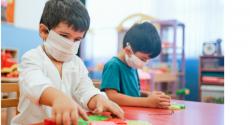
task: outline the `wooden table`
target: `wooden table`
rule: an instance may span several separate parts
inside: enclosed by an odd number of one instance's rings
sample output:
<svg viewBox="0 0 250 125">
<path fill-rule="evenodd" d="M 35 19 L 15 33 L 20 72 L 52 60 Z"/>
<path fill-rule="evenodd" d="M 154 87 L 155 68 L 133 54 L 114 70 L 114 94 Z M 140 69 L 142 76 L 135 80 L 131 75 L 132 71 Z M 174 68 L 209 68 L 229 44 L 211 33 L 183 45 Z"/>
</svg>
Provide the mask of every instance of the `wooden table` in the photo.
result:
<svg viewBox="0 0 250 125">
<path fill-rule="evenodd" d="M 203 103 L 199 102 L 184 101 L 180 101 L 174 100 L 173 103 L 184 104 L 187 108 L 183 110 L 175 111 L 171 116 L 170 113 L 172 113 L 168 110 L 158 109 L 149 108 L 133 107 L 121 107 L 124 109 L 125 113 L 125 118 L 129 120 L 144 120 L 149 122 L 153 125 L 224 125 L 224 105 L 218 104 Z M 43 123 L 39 123 L 37 124 L 33 124 L 36 125 L 43 125 Z"/>
</svg>

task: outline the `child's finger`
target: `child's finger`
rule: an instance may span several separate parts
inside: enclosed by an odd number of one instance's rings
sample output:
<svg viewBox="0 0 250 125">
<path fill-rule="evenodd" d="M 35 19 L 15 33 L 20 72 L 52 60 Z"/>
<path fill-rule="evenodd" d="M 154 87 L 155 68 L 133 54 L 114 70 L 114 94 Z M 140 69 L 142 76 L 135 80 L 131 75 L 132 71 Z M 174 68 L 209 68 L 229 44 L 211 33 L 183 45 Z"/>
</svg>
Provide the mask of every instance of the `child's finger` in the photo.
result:
<svg viewBox="0 0 250 125">
<path fill-rule="evenodd" d="M 109 111 L 118 117 L 122 119 L 124 119 L 124 112 L 118 105 L 111 101 L 110 103 L 111 104 L 107 106 L 109 107 L 107 107 Z"/>
<path fill-rule="evenodd" d="M 63 115 L 62 119 L 63 118 L 62 122 L 63 120 L 63 125 L 70 125 L 70 121 L 71 123 L 70 119 L 69 112 L 64 112 Z"/>
<path fill-rule="evenodd" d="M 56 114 L 54 110 L 52 112 L 52 120 L 55 121 L 56 121 Z"/>
<path fill-rule="evenodd" d="M 159 102 L 160 106 L 165 107 L 169 107 L 170 105 L 170 103 L 166 102 L 160 102 L 160 104 Z"/>
<path fill-rule="evenodd" d="M 85 111 L 79 106 L 78 107 L 78 112 L 81 118 L 85 120 L 88 120 L 88 117 Z"/>
<path fill-rule="evenodd" d="M 172 98 L 170 96 L 164 95 L 157 95 L 161 98 L 162 98 L 170 100 Z"/>
<path fill-rule="evenodd" d="M 100 114 L 104 111 L 103 106 L 98 100 L 96 106 L 96 107 L 93 112 L 95 114 Z"/>
<path fill-rule="evenodd" d="M 160 102 L 166 102 L 170 103 L 170 100 L 169 99 L 160 97 L 160 99 L 159 97 Z"/>
<path fill-rule="evenodd" d="M 158 103 L 157 108 L 168 109 L 169 106 L 159 104 Z"/>
<path fill-rule="evenodd" d="M 56 123 L 57 125 L 61 125 L 62 121 L 62 117 L 61 113 L 56 113 Z"/>
<path fill-rule="evenodd" d="M 73 124 L 73 125 L 77 125 L 78 121 L 78 112 L 75 110 L 74 109 L 71 113 L 71 120 Z"/>
<path fill-rule="evenodd" d="M 155 94 L 160 94 L 158 95 L 164 94 L 166 93 L 159 91 L 154 91 Z"/>
</svg>

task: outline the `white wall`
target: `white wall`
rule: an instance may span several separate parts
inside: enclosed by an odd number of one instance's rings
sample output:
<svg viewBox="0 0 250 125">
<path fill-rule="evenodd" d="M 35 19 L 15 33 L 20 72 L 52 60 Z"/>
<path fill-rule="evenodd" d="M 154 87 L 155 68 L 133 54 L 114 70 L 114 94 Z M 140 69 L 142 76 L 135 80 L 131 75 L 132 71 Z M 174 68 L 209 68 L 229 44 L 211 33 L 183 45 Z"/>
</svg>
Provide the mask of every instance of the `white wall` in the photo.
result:
<svg viewBox="0 0 250 125">
<path fill-rule="evenodd" d="M 87 7 L 89 11 L 91 18 L 91 27 L 95 33 L 93 41 L 87 41 L 87 43 L 87 47 L 92 45 L 88 45 L 88 44 L 92 44 L 94 54 L 89 54 L 92 52 L 85 52 L 90 56 L 94 56 L 94 58 L 109 57 L 116 55 L 117 37 L 115 28 L 121 21 L 123 19 L 132 14 L 137 13 L 142 13 L 146 14 L 162 19 L 166 20 L 171 19 L 176 19 L 186 24 L 186 53 L 188 57 L 195 57 L 199 56 L 202 52 L 202 43 L 204 42 L 216 40 L 218 38 L 223 38 L 223 21 L 224 5 L 223 0 L 104 0 L 87 0 Z"/>
<path fill-rule="evenodd" d="M 93 39 L 90 41 L 87 40 L 86 47 L 87 47 L 86 56 L 88 58 L 99 58 L 106 59 L 111 58 L 111 57 L 116 55 L 117 49 L 117 33 L 116 29 L 115 29 L 122 20 L 128 16 L 135 13 L 139 13 L 143 12 L 146 13 L 150 11 L 150 0 L 87 0 L 86 5 L 90 15 L 91 19 L 91 29 L 93 30 L 93 34 L 91 36 Z M 94 50 L 92 51 L 87 51 L 89 50 Z M 91 47 L 91 49 L 87 48 Z"/>
<path fill-rule="evenodd" d="M 34 30 L 38 30 L 38 26 L 40 21 L 41 15 L 45 4 L 47 0 L 15 0 L 15 10 L 14 25 L 18 27 L 30 29 Z"/>
<path fill-rule="evenodd" d="M 89 12 L 91 19 L 91 28 L 93 32 L 91 40 L 86 41 L 87 46 L 87 50 L 93 50 L 91 51 L 86 51 L 87 57 L 102 58 L 109 58 L 114 55 L 116 55 L 117 40 L 117 36 L 115 28 L 124 18 L 132 14 L 137 13 L 142 13 L 150 15 L 156 17 L 160 19 L 178 19 L 186 24 L 186 51 L 187 55 L 192 57 L 197 56 L 201 54 L 202 43 L 208 41 L 214 40 L 219 37 L 223 39 L 223 25 L 223 21 L 224 5 L 223 0 L 87 0 L 87 8 Z M 15 9 L 15 26 L 30 29 L 37 30 L 40 19 L 46 0 L 15 0 L 16 4 Z"/>
</svg>

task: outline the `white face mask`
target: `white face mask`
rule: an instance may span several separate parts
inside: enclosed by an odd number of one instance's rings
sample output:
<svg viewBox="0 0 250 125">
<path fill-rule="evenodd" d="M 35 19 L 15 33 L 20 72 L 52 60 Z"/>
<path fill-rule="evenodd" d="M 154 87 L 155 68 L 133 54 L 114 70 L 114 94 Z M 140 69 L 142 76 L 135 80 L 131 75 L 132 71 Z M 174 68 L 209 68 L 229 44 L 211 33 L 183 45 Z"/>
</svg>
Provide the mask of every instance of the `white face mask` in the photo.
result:
<svg viewBox="0 0 250 125">
<path fill-rule="evenodd" d="M 51 56 L 58 61 L 65 62 L 70 61 L 75 54 L 77 54 L 78 48 L 79 50 L 80 41 L 78 41 L 74 42 L 70 40 L 63 37 L 52 30 L 50 30 L 48 36 L 46 40 L 46 42 L 44 42 L 45 51 Z"/>
<path fill-rule="evenodd" d="M 142 67 L 147 63 L 143 61 L 133 54 L 129 57 L 126 53 L 125 55 L 125 59 L 127 63 L 130 67 L 142 69 L 140 68 L 144 68 Z"/>
<path fill-rule="evenodd" d="M 135 68 L 139 68 L 139 69 L 143 68 L 143 66 L 147 63 L 143 61 L 136 56 L 135 56 L 133 52 L 131 53 L 133 54 L 129 57 L 125 52 L 125 60 L 129 66 Z M 131 49 L 131 52 L 132 50 L 132 49 L 129 43 L 127 43 L 127 47 Z"/>
</svg>

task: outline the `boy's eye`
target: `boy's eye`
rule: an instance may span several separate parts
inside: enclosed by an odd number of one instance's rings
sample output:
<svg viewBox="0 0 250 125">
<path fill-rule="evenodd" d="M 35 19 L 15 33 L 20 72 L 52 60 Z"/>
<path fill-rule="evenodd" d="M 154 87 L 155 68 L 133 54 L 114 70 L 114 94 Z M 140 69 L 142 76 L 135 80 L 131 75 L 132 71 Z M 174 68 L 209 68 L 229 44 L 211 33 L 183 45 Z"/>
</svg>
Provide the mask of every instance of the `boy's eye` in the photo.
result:
<svg viewBox="0 0 250 125">
<path fill-rule="evenodd" d="M 76 39 L 73 41 L 80 41 L 82 39 Z"/>
<path fill-rule="evenodd" d="M 147 59 L 145 58 L 142 59 L 143 62 L 147 62 Z"/>
<path fill-rule="evenodd" d="M 63 37 L 66 38 L 68 38 L 68 35 L 63 34 L 59 34 Z"/>
</svg>

